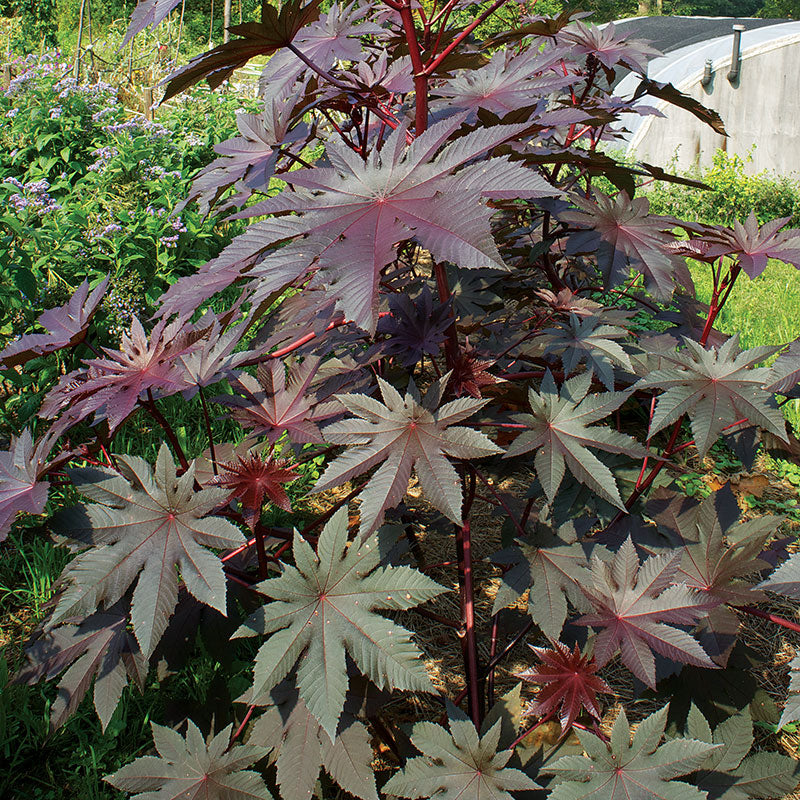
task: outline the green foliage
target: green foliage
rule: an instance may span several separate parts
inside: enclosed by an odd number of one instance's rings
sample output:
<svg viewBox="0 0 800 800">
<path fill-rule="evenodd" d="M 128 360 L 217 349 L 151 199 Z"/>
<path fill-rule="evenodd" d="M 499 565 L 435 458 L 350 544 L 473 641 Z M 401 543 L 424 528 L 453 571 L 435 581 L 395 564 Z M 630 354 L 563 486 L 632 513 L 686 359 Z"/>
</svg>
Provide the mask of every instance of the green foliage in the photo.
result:
<svg viewBox="0 0 800 800">
<path fill-rule="evenodd" d="M 719 150 L 714 154 L 711 167 L 694 171 L 690 176 L 710 186 L 710 191 L 701 192 L 686 186 L 659 182 L 647 193 L 654 213 L 667 214 L 709 224 L 731 225 L 734 220 L 744 221 L 752 211 L 762 224 L 768 220 L 783 217 L 790 217 L 793 225 L 800 225 L 800 184 L 790 177 L 771 174 L 766 171 L 753 175 L 747 173 L 746 166 L 751 159 Z"/>
<path fill-rule="evenodd" d="M 154 301 L 170 283 L 216 254 L 238 228 L 230 223 L 221 226 L 192 208 L 175 217 L 171 213 L 188 188 L 187 177 L 213 158 L 212 145 L 220 131 L 232 130 L 237 102 L 228 97 L 193 94 L 157 123 L 127 115 L 114 89 L 106 84 L 79 87 L 68 74 L 69 66 L 51 54 L 16 65 L 19 73 L 8 92 L 0 96 L 0 115 L 5 123 L 0 130 L 0 197 L 4 207 L 0 227 L 0 298 L 3 310 L 0 331 L 6 337 L 15 335 L 41 308 L 59 304 L 86 277 L 93 283 L 110 274 L 113 294 L 106 298 L 103 324 L 113 342 L 134 316 L 150 314 Z M 211 115 L 221 123 L 213 130 L 206 124 Z"/>
</svg>

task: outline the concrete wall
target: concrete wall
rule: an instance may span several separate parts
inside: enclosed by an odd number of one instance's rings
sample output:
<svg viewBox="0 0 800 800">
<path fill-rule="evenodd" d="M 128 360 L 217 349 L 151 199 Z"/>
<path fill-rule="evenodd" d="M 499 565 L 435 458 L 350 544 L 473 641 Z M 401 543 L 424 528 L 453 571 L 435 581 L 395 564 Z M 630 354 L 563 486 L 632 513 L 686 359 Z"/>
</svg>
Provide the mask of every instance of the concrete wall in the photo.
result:
<svg viewBox="0 0 800 800">
<path fill-rule="evenodd" d="M 800 179 L 800 34 L 794 32 L 768 40 L 747 44 L 748 31 L 743 38 L 740 79 L 732 86 L 727 77 L 731 62 L 732 36 L 717 40 L 713 46 L 695 48 L 661 64 L 654 62 L 649 73 L 655 80 L 672 82 L 680 89 L 720 113 L 730 137 L 723 137 L 682 109 L 658 102 L 657 107 L 666 114 L 666 118 L 646 117 L 631 133 L 628 150 L 638 158 L 665 167 L 677 156 L 677 167 L 683 171 L 697 164 L 708 165 L 718 148 L 746 158 L 754 144 L 753 161 L 745 165 L 750 173 L 768 170 Z M 701 85 L 702 67 L 706 57 L 713 58 L 713 82 L 707 87 Z M 726 57 L 720 54 L 726 46 L 728 51 Z"/>
</svg>

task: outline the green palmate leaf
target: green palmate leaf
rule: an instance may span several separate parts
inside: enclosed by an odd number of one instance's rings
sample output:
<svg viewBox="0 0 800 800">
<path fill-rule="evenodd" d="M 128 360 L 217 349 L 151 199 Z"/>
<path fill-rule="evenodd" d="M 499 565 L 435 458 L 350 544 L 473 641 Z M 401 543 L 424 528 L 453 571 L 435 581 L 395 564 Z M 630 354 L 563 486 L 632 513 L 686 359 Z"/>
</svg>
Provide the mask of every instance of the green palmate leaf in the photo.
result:
<svg viewBox="0 0 800 800">
<path fill-rule="evenodd" d="M 338 486 L 383 462 L 360 494 L 361 534 L 367 535 L 380 524 L 385 510 L 397 504 L 406 493 L 411 472 L 415 470 L 425 495 L 435 507 L 456 523 L 461 523 L 462 492 L 460 479 L 447 457 L 474 459 L 496 454 L 503 451 L 483 434 L 454 424 L 470 416 L 489 401 L 463 398 L 438 406 L 449 377 L 450 372 L 431 387 L 422 401 L 413 386 L 403 398 L 388 382 L 378 378 L 384 404 L 362 394 L 336 395 L 342 405 L 355 416 L 327 426 L 322 433 L 328 443 L 356 445 L 332 461 L 314 487 L 315 493 Z"/>
<path fill-rule="evenodd" d="M 591 581 L 583 589 L 594 609 L 592 613 L 582 616 L 576 623 L 602 630 L 595 641 L 594 654 L 600 666 L 605 664 L 620 650 L 623 663 L 642 681 L 654 689 L 656 685 L 654 651 L 674 661 L 712 668 L 716 666 L 697 641 L 688 634 L 674 626 L 694 623 L 720 602 L 682 584 L 673 583 L 681 561 L 681 552 L 648 558 L 641 566 L 632 542 L 629 537 L 610 561 L 603 561 L 596 554 L 592 559 Z"/>
<path fill-rule="evenodd" d="M 621 508 L 623 504 L 612 472 L 587 448 L 591 448 L 643 458 L 649 452 L 630 437 L 607 427 L 587 427 L 612 413 L 627 399 L 629 393 L 609 392 L 601 394 L 588 394 L 591 384 L 591 373 L 582 373 L 564 382 L 559 393 L 552 375 L 548 372 L 543 379 L 539 392 L 529 389 L 529 400 L 533 414 L 518 415 L 518 420 L 529 426 L 532 430 L 523 432 L 508 449 L 506 458 L 536 450 L 534 464 L 538 478 L 550 503 L 554 500 L 567 466 L 576 479 L 606 500 Z"/>
<path fill-rule="evenodd" d="M 682 781 L 673 780 L 694 771 L 718 745 L 692 739 L 676 739 L 660 744 L 665 730 L 668 706 L 648 717 L 640 723 L 631 742 L 631 732 L 624 708 L 614 724 L 610 741 L 605 742 L 593 734 L 580 730 L 576 731 L 585 752 L 584 756 L 565 756 L 543 770 L 556 776 L 557 784 L 547 800 L 704 800 L 706 793 Z"/>
<path fill-rule="evenodd" d="M 272 749 L 271 760 L 275 760 L 277 768 L 277 780 L 283 800 L 307 800 L 312 793 L 322 767 L 346 791 L 365 800 L 378 800 L 374 774 L 372 768 L 373 752 L 370 741 L 370 733 L 363 724 L 346 713 L 342 716 L 336 736 L 332 741 L 294 689 L 282 694 L 253 725 L 247 742 Z M 278 695 L 279 686 L 272 695 Z"/>
<path fill-rule="evenodd" d="M 132 628 L 146 658 L 151 656 L 175 607 L 178 595 L 178 570 L 188 591 L 200 601 L 226 615 L 226 581 L 219 557 L 205 548 L 235 548 L 246 541 L 239 529 L 225 519 L 206 515 L 228 500 L 229 492 L 222 487 L 194 491 L 194 464 L 179 478 L 168 446 L 162 444 L 155 469 L 137 456 L 116 456 L 122 474 L 107 469 L 91 468 L 69 470 L 70 477 L 79 491 L 97 503 L 65 509 L 53 519 L 52 530 L 90 546 L 66 567 L 62 577 L 68 584 L 49 622 L 51 626 L 64 618 L 116 603 L 135 581 L 131 607 Z"/>
<path fill-rule="evenodd" d="M 779 726 L 783 727 L 792 722 L 800 721 L 800 655 L 794 658 L 790 664 L 790 679 L 787 698 L 780 721 Z"/>
<path fill-rule="evenodd" d="M 335 737 L 348 683 L 345 653 L 349 653 L 358 668 L 380 687 L 430 691 L 431 684 L 421 660 L 422 655 L 406 629 L 373 612 L 378 609 L 407 609 L 440 595 L 446 589 L 410 567 L 380 566 L 383 538 L 376 533 L 360 546 L 348 542 L 347 511 L 345 507 L 335 514 L 321 533 L 316 554 L 304 539 L 295 533 L 293 552 L 296 566 L 287 566 L 281 576 L 258 584 L 258 590 L 274 600 L 255 612 L 235 635 L 269 634 L 269 638 L 257 655 L 254 674 L 254 694 L 265 694 L 282 680 L 299 660 L 297 683 L 300 696 L 331 739 Z"/>
<path fill-rule="evenodd" d="M 783 798 L 796 788 L 800 773 L 800 766 L 795 759 L 773 752 L 760 752 L 747 756 L 754 742 L 751 716 L 747 709 L 719 723 L 712 733 L 710 726 L 697 707 L 692 705 L 687 719 L 686 732 L 693 739 L 718 746 L 699 764 L 697 772 L 689 778 L 698 788 L 707 793 L 708 800 L 747 800 L 751 798 Z"/>
<path fill-rule="evenodd" d="M 773 571 L 767 579 L 758 585 L 758 589 L 766 589 L 794 599 L 800 599 L 800 554 L 795 554 Z"/>
<path fill-rule="evenodd" d="M 579 364 L 586 362 L 587 371 L 592 375 L 596 374 L 605 387 L 611 391 L 614 387 L 614 367 L 621 367 L 632 373 L 633 369 L 629 356 L 616 340 L 620 339 L 628 335 L 625 329 L 615 325 L 602 324 L 599 317 L 582 318 L 571 312 L 569 320 L 563 323 L 557 328 L 547 329 L 542 332 L 542 341 L 546 343 L 543 355 L 554 354 L 560 356 L 566 377 L 571 375 Z"/>
<path fill-rule="evenodd" d="M 735 335 L 718 348 L 705 349 L 700 343 L 684 338 L 685 348 L 669 353 L 657 353 L 672 366 L 656 370 L 636 384 L 637 389 L 653 388 L 664 390 L 658 399 L 649 432 L 650 437 L 688 413 L 696 448 L 703 457 L 726 426 L 744 419 L 786 441 L 785 419 L 772 400 L 772 394 L 763 387 L 770 382 L 770 369 L 753 367 L 776 350 L 770 347 L 760 347 L 745 351 L 739 351 L 739 336 Z"/>
<path fill-rule="evenodd" d="M 732 491 L 713 493 L 700 504 L 690 502 L 675 512 L 676 503 L 672 503 L 654 518 L 671 532 L 684 546 L 678 578 L 690 588 L 701 591 L 719 603 L 701 623 L 699 638 L 707 652 L 723 667 L 735 642 L 739 624 L 738 616 L 726 605 L 744 605 L 765 600 L 764 593 L 754 589 L 752 581 L 746 581 L 745 577 L 766 569 L 769 565 L 759 557 L 767 541 L 781 520 L 776 517 L 766 516 L 744 522 L 734 522 L 740 514 Z M 723 501 L 733 509 L 718 507 Z M 726 519 L 721 518 L 720 513 L 727 515 Z"/>
<path fill-rule="evenodd" d="M 185 738 L 170 728 L 151 723 L 154 741 L 158 756 L 143 756 L 103 779 L 115 787 L 132 794 L 135 800 L 221 800 L 268 800 L 272 797 L 259 773 L 246 768 L 267 755 L 268 749 L 247 745 L 238 745 L 228 749 L 232 726 L 226 728 L 207 743 L 195 723 L 189 720 Z"/>
<path fill-rule="evenodd" d="M 495 599 L 492 613 L 516 603 L 524 593 L 528 591 L 528 612 L 533 620 L 548 637 L 555 639 L 559 638 L 568 610 L 567 599 L 575 606 L 584 607 L 586 602 L 580 587 L 588 577 L 587 547 L 574 541 L 568 541 L 551 532 L 543 542 L 541 536 L 537 536 L 537 547 L 525 541 L 494 556 L 493 560 L 513 565 L 504 574 Z"/>
<path fill-rule="evenodd" d="M 403 769 L 392 777 L 383 788 L 383 792 L 406 798 L 430 798 L 437 800 L 513 800 L 512 792 L 539 789 L 536 783 L 523 772 L 506 766 L 513 753 L 510 749 L 497 752 L 501 731 L 500 719 L 481 737 L 471 721 L 452 704 L 448 704 L 449 718 L 449 730 L 429 722 L 415 723 L 410 740 L 423 755 L 408 760 Z"/>
</svg>

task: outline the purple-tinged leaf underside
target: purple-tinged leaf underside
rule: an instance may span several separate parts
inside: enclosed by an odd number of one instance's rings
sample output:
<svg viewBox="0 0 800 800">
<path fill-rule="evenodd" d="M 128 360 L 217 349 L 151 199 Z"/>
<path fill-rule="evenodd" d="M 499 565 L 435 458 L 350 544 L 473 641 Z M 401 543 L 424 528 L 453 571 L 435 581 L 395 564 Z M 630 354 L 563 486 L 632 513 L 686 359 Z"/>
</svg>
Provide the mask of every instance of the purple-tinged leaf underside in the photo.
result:
<svg viewBox="0 0 800 800">
<path fill-rule="evenodd" d="M 328 426 L 323 430 L 325 441 L 352 446 L 330 462 L 312 490 L 318 492 L 341 485 L 377 465 L 383 464 L 372 476 L 360 494 L 361 536 L 366 536 L 380 524 L 386 509 L 393 507 L 405 496 L 412 470 L 416 473 L 423 491 L 430 502 L 456 524 L 461 522 L 462 490 L 458 474 L 448 458 L 480 458 L 503 452 L 485 434 L 454 424 L 468 418 L 488 401 L 462 398 L 436 408 L 449 378 L 449 373 L 431 387 L 423 401 L 409 392 L 403 397 L 387 382 L 378 377 L 383 403 L 365 395 L 355 394 L 337 395 L 337 399 L 352 416 Z"/>
<path fill-rule="evenodd" d="M 586 755 L 565 756 L 543 770 L 554 775 L 557 782 L 547 800 L 600 800 L 705 800 L 707 794 L 686 782 L 673 779 L 692 773 L 717 746 L 693 739 L 675 738 L 661 744 L 667 719 L 667 706 L 641 721 L 631 741 L 631 732 L 624 708 L 615 722 L 608 743 L 586 731 L 578 730 L 577 734 Z"/>
<path fill-rule="evenodd" d="M 542 382 L 539 393 L 532 387 L 529 391 L 529 401 L 533 414 L 517 415 L 517 419 L 531 428 L 515 439 L 506 453 L 507 458 L 536 450 L 534 461 L 537 476 L 550 503 L 554 500 L 567 468 L 578 481 L 609 502 L 623 509 L 623 504 L 612 471 L 587 448 L 596 448 L 607 452 L 624 454 L 637 458 L 647 455 L 647 450 L 630 437 L 607 427 L 588 427 L 593 423 L 611 414 L 627 399 L 629 393 L 617 392 L 590 395 L 591 373 L 584 372 L 566 381 L 559 392 L 549 371 Z"/>
<path fill-rule="evenodd" d="M 247 745 L 229 746 L 232 728 L 231 724 L 207 742 L 193 721 L 189 720 L 185 737 L 170 728 L 151 723 L 154 741 L 158 756 L 143 756 L 103 779 L 116 788 L 132 794 L 132 800 L 144 800 L 190 798 L 197 800 L 272 800 L 272 796 L 258 771 L 246 769 L 268 754 L 266 748 Z"/>
<path fill-rule="evenodd" d="M 149 658 L 162 635 L 178 600 L 178 570 L 188 591 L 197 599 L 226 615 L 226 582 L 219 557 L 206 548 L 233 548 L 245 543 L 245 537 L 230 521 L 209 515 L 230 496 L 224 488 L 209 488 L 194 492 L 194 465 L 179 478 L 168 446 L 162 445 L 155 469 L 136 456 L 116 456 L 123 474 L 100 468 L 70 469 L 70 476 L 77 489 L 95 503 L 66 509 L 54 517 L 53 530 L 90 546 L 66 566 L 63 577 L 67 585 L 49 622 L 49 626 L 69 616 L 116 603 L 135 582 L 131 606 L 131 624 L 144 656 Z"/>
<path fill-rule="evenodd" d="M 294 566 L 285 566 L 282 576 L 262 582 L 255 588 L 273 600 L 256 611 L 234 635 L 238 636 L 269 635 L 256 657 L 253 692 L 257 696 L 270 691 L 298 664 L 296 678 L 300 696 L 330 738 L 334 738 L 345 701 L 348 682 L 345 653 L 349 654 L 360 671 L 378 686 L 429 692 L 432 687 L 421 660 L 421 654 L 407 630 L 375 612 L 382 609 L 405 610 L 440 595 L 445 589 L 410 567 L 380 566 L 382 545 L 377 533 L 359 546 L 358 541 L 348 543 L 347 508 L 339 509 L 320 534 L 316 552 L 296 533 L 293 544 Z"/>
<path fill-rule="evenodd" d="M 654 689 L 656 682 L 654 651 L 671 660 L 709 668 L 717 667 L 696 640 L 677 626 L 694 624 L 720 602 L 682 584 L 673 583 L 681 562 L 681 552 L 650 557 L 641 566 L 632 542 L 629 537 L 609 563 L 593 555 L 591 579 L 583 589 L 593 608 L 592 612 L 579 618 L 575 624 L 589 626 L 599 631 L 594 644 L 594 654 L 599 666 L 605 665 L 617 652 L 621 653 L 622 662 L 641 680 Z"/>
</svg>

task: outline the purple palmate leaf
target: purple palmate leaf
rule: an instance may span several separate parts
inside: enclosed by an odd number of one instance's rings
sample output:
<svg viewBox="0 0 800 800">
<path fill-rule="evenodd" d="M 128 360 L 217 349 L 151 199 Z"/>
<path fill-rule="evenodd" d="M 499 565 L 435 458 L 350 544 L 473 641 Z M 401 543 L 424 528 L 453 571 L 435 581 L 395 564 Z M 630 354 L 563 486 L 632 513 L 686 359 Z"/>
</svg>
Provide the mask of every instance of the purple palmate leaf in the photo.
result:
<svg viewBox="0 0 800 800">
<path fill-rule="evenodd" d="M 267 191 L 279 154 L 280 147 L 304 139 L 308 132 L 308 125 L 301 124 L 290 131 L 294 107 L 294 97 L 284 102 L 274 101 L 266 104 L 263 113 L 259 115 L 242 113 L 237 115 L 237 125 L 240 135 L 217 145 L 213 148 L 220 156 L 198 173 L 187 197 L 176 207 L 176 213 L 195 199 L 205 215 L 226 190 L 235 184 L 238 191 L 237 196 L 229 202 L 237 206 L 243 205 L 251 196 L 254 191 Z"/>
<path fill-rule="evenodd" d="M 148 668 L 148 664 L 131 633 L 127 629 L 129 604 L 123 599 L 112 608 L 94 613 L 79 624 L 64 623 L 48 633 L 42 633 L 26 650 L 27 663 L 14 677 L 15 682 L 32 684 L 44 678 L 50 681 L 64 671 L 58 687 L 58 694 L 51 708 L 50 723 L 52 729 L 60 728 L 77 709 L 94 679 L 94 705 L 103 729 L 107 728 L 130 677 L 142 691 Z"/>
<path fill-rule="evenodd" d="M 7 346 L 0 354 L 0 362 L 6 367 L 11 367 L 26 363 L 30 358 L 77 344 L 84 338 L 87 328 L 104 294 L 108 284 L 107 277 L 89 295 L 89 287 L 87 279 L 77 288 L 67 304 L 47 310 L 41 314 L 36 323 L 47 330 L 48 334 L 27 334 Z"/>
<path fill-rule="evenodd" d="M 752 279 L 760 275 L 766 267 L 769 259 L 776 259 L 800 268 L 800 229 L 783 230 L 790 219 L 789 217 L 773 220 L 760 227 L 755 215 L 752 211 L 743 224 L 735 220 L 733 229 L 720 226 L 702 226 L 702 236 L 678 243 L 678 247 L 682 247 L 685 255 L 708 261 L 712 261 L 723 256 L 735 257 L 743 270 Z"/>
<path fill-rule="evenodd" d="M 406 493 L 412 469 L 416 472 L 426 496 L 434 506 L 454 522 L 461 523 L 462 491 L 456 470 L 447 458 L 481 458 L 503 452 L 485 434 L 454 424 L 471 416 L 489 401 L 463 397 L 438 407 L 451 374 L 447 373 L 429 389 L 424 399 L 420 399 L 413 382 L 404 398 L 387 381 L 377 378 L 384 403 L 362 394 L 340 394 L 336 398 L 353 416 L 327 426 L 323 432 L 327 442 L 353 446 L 329 463 L 312 491 L 319 492 L 340 485 L 382 463 L 361 492 L 361 535 L 366 536 L 379 526 L 387 509 L 396 505 Z"/>
<path fill-rule="evenodd" d="M 48 625 L 99 607 L 116 603 L 135 582 L 131 605 L 132 629 L 145 657 L 149 657 L 162 636 L 178 600 L 178 567 L 186 588 L 196 599 L 226 615 L 226 582 L 222 565 L 216 554 L 205 548 L 233 548 L 246 543 L 242 532 L 227 520 L 210 514 L 226 502 L 231 493 L 219 486 L 194 491 L 194 465 L 179 477 L 169 449 L 162 444 L 155 467 L 135 456 L 117 456 L 122 474 L 107 469 L 85 468 L 68 471 L 78 491 L 97 502 L 64 509 L 53 519 L 53 530 L 90 547 L 68 564 L 61 578 L 66 585 Z"/>
<path fill-rule="evenodd" d="M 380 151 L 374 150 L 366 162 L 346 148 L 329 145 L 330 168 L 303 169 L 286 173 L 283 178 L 302 191 L 284 193 L 280 211 L 296 210 L 301 216 L 277 218 L 253 225 L 204 268 L 206 278 L 222 274 L 218 289 L 232 283 L 248 266 L 261 261 L 248 277 L 258 275 L 256 285 L 266 282 L 273 291 L 314 271 L 312 285 L 322 286 L 348 319 L 367 331 L 374 332 L 377 321 L 377 294 L 382 269 L 394 260 L 397 242 L 414 237 L 439 261 L 449 261 L 466 268 L 492 267 L 507 270 L 493 238 L 490 223 L 494 212 L 481 199 L 536 198 L 561 194 L 536 171 L 501 157 L 464 166 L 525 131 L 526 124 L 507 125 L 478 129 L 446 145 L 465 119 L 464 113 L 431 126 L 407 148 L 405 125 L 394 131 Z M 304 236 L 270 254 L 266 251 L 281 241 Z"/>
<path fill-rule="evenodd" d="M 631 267 L 643 273 L 647 289 L 658 299 L 666 300 L 672 296 L 676 283 L 691 286 L 691 280 L 684 261 L 669 250 L 669 245 L 675 240 L 671 230 L 677 223 L 671 218 L 649 214 L 649 200 L 643 196 L 632 200 L 624 191 L 613 198 L 596 191 L 593 199 L 575 196 L 570 199 L 580 210 L 559 213 L 561 220 L 585 229 L 571 235 L 568 242 L 567 253 L 594 253 L 608 286 L 618 285 L 627 279 Z"/>
<path fill-rule="evenodd" d="M 157 798 L 183 798 L 197 800 L 271 800 L 272 796 L 259 773 L 247 768 L 265 756 L 268 749 L 251 745 L 230 746 L 232 724 L 207 741 L 193 720 L 189 720 L 185 737 L 168 727 L 151 723 L 154 741 L 159 756 L 142 756 L 103 779 L 113 786 L 129 793 L 134 800 L 153 800 Z"/>
<path fill-rule="evenodd" d="M 666 727 L 668 707 L 666 706 L 642 720 L 631 740 L 631 729 L 624 709 L 616 719 L 609 740 L 581 730 L 577 732 L 584 755 L 567 755 L 544 767 L 543 771 L 555 775 L 556 784 L 549 795 L 549 800 L 676 800 L 704 800 L 710 795 L 687 782 L 673 780 L 694 772 L 720 745 L 692 739 L 670 737 L 664 744 L 660 744 Z M 737 793 L 728 797 L 747 797 L 744 793 Z M 732 779 L 722 784 L 726 788 L 734 783 Z"/>
<path fill-rule="evenodd" d="M 539 100 L 580 80 L 579 76 L 572 74 L 565 76 L 562 70 L 552 71 L 553 66 L 560 64 L 566 52 L 559 49 L 552 49 L 540 54 L 534 50 L 527 50 L 516 56 L 499 49 L 487 65 L 478 69 L 460 71 L 458 75 L 437 87 L 436 94 L 441 98 L 433 104 L 433 108 L 455 108 L 473 111 L 482 108 L 501 116 L 521 107 L 536 105 Z"/>
<path fill-rule="evenodd" d="M 562 729 L 567 730 L 577 718 L 583 708 L 599 721 L 601 716 L 596 693 L 610 693 L 611 689 L 597 674 L 598 667 L 593 657 L 583 654 L 576 643 L 572 651 L 558 640 L 550 641 L 551 649 L 531 647 L 539 659 L 540 663 L 518 675 L 521 679 L 541 686 L 533 702 L 528 706 L 527 713 L 543 717 L 557 713 Z"/>
<path fill-rule="evenodd" d="M 265 434 L 272 443 L 276 442 L 285 434 L 295 443 L 320 443 L 324 441 L 318 427 L 319 423 L 341 412 L 339 405 L 327 396 L 311 390 L 312 383 L 319 380 L 317 373 L 321 365 L 320 358 L 308 357 L 301 364 L 294 367 L 287 378 L 285 364 L 279 359 L 271 359 L 260 365 L 255 378 L 247 373 L 240 374 L 233 382 L 234 396 L 225 395 L 215 398 L 216 402 L 233 409 L 233 417 L 241 424 L 259 434 Z"/>
<path fill-rule="evenodd" d="M 595 641 L 594 654 L 600 667 L 604 665 L 619 651 L 623 663 L 641 680 L 653 689 L 656 684 L 654 651 L 674 661 L 712 668 L 717 667 L 696 640 L 677 626 L 693 624 L 720 603 L 718 599 L 674 581 L 678 573 L 682 555 L 681 551 L 649 558 L 641 567 L 632 540 L 628 538 L 610 562 L 593 555 L 591 581 L 582 589 L 595 610 L 577 619 L 576 624 L 590 626 L 600 631 Z"/>
<path fill-rule="evenodd" d="M 359 6 L 355 0 L 345 7 L 334 2 L 327 13 L 318 20 L 304 28 L 293 41 L 293 45 L 320 69 L 329 70 L 339 61 L 351 61 L 358 62 L 362 60 L 362 48 L 359 37 L 380 34 L 384 31 L 379 25 L 363 20 L 370 8 Z M 280 97 L 291 91 L 296 81 L 309 67 L 295 54 L 285 49 L 275 54 L 268 62 L 261 76 L 260 84 L 268 93 L 270 98 Z"/>
<path fill-rule="evenodd" d="M 173 394 L 191 387 L 186 381 L 179 358 L 195 345 L 186 344 L 178 335 L 182 329 L 177 323 L 167 326 L 165 322 L 159 322 L 148 337 L 138 319 L 134 317 L 129 334 L 123 334 L 119 350 L 104 348 L 105 356 L 86 361 L 86 368 L 68 373 L 48 394 L 39 413 L 48 419 L 68 407 L 68 414 L 75 420 L 83 419 L 94 412 L 96 421 L 107 419 L 111 430 L 116 429 L 134 409 L 138 400 L 149 392 L 156 392 L 164 395 Z"/>
<path fill-rule="evenodd" d="M 380 319 L 377 332 L 388 336 L 389 340 L 384 343 L 383 352 L 388 355 L 397 357 L 401 364 L 407 367 L 411 367 L 419 362 L 425 354 L 432 356 L 437 355 L 447 330 L 453 323 L 450 303 L 438 303 L 434 306 L 433 295 L 426 285 L 418 296 L 413 299 L 405 293 L 391 295 L 389 301 L 391 314 Z"/>
<path fill-rule="evenodd" d="M 613 23 L 600 27 L 578 21 L 559 32 L 558 40 L 571 45 L 570 51 L 573 56 L 581 54 L 592 57 L 607 71 L 619 65 L 646 76 L 648 60 L 662 54 L 643 40 L 628 38 L 624 33 L 620 33 Z"/>
<path fill-rule="evenodd" d="M 19 437 L 13 436 L 8 451 L 0 451 L 0 542 L 5 539 L 18 512 L 37 514 L 43 513 L 48 496 L 48 484 L 42 481 L 43 475 L 57 463 L 63 462 L 71 454 L 67 453 L 61 454 L 56 462 L 47 463 L 48 457 L 57 437 L 57 432 L 49 433 L 34 443 L 30 429 L 26 428 Z"/>
<path fill-rule="evenodd" d="M 168 16 L 170 12 L 180 4 L 182 0 L 140 0 L 132 14 L 130 23 L 121 46 L 127 45 L 129 41 L 148 26 L 156 26 Z"/>
</svg>

